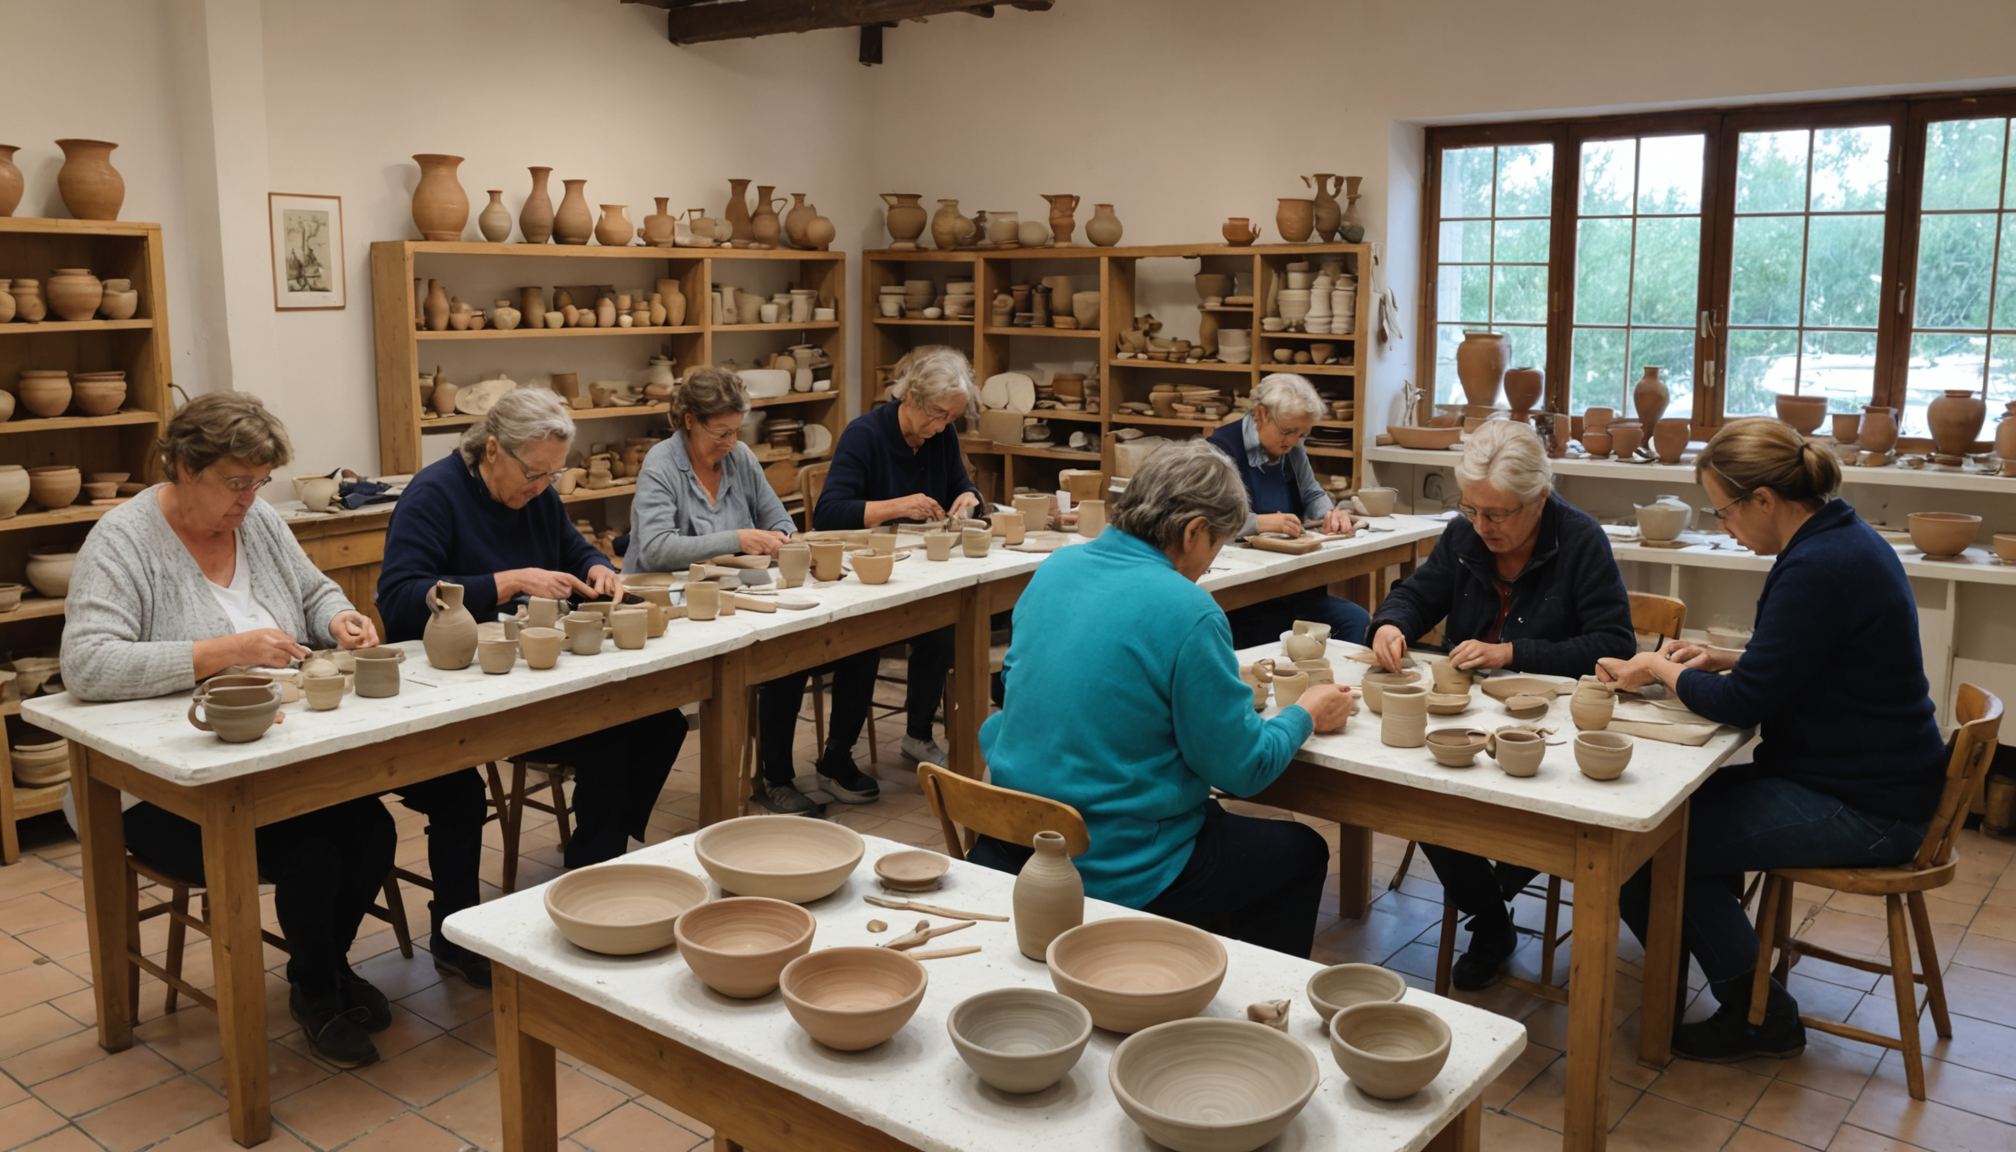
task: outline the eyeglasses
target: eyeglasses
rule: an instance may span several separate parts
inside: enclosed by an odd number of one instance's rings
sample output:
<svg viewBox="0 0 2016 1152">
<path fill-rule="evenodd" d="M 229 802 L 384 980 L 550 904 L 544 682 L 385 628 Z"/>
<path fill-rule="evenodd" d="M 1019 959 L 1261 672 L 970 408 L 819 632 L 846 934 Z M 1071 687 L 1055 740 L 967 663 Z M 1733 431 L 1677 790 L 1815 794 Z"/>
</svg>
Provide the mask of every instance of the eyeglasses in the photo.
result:
<svg viewBox="0 0 2016 1152">
<path fill-rule="evenodd" d="M 696 421 L 693 430 L 699 432 L 714 443 L 718 444 L 727 443 L 737 438 L 740 429 L 733 427 L 720 431 L 716 431 Z"/>
<path fill-rule="evenodd" d="M 1457 512 L 1473 523 L 1480 520 L 1493 525 L 1503 525 L 1524 511 L 1529 505 L 1523 505 L 1513 510 L 1480 512 L 1477 508 L 1458 503 Z"/>
<path fill-rule="evenodd" d="M 1712 507 L 1708 510 L 1717 522 L 1725 521 L 1729 511 L 1754 495 L 1754 491 L 1744 491 L 1722 507 Z M 1720 468 L 1710 461 L 1707 466 L 1716 473 L 1730 489 L 1734 490 L 1743 487 L 1729 478 Z"/>
<path fill-rule="evenodd" d="M 915 405 L 925 416 L 928 422 L 935 423 L 948 423 L 957 417 L 936 407 L 926 405 L 921 399 L 915 401 Z"/>
<path fill-rule="evenodd" d="M 272 482 L 273 477 L 255 478 L 248 476 L 240 476 L 220 477 L 225 486 L 235 494 L 241 495 L 250 492 L 256 492 Z"/>
<path fill-rule="evenodd" d="M 499 447 L 515 464 L 528 485 L 542 484 L 558 476 L 561 470 L 535 472 L 513 451 L 500 442 Z"/>
</svg>

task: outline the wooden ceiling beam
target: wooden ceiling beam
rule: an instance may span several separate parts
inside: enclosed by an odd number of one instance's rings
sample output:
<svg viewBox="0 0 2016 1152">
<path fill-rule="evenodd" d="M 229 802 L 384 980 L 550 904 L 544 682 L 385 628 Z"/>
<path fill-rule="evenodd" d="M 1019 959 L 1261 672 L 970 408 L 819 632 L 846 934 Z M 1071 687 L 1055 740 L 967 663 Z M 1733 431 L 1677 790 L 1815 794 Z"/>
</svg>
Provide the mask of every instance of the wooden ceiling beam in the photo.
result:
<svg viewBox="0 0 2016 1152">
<path fill-rule="evenodd" d="M 736 0 L 732 2 L 672 7 L 668 14 L 668 36 L 673 43 L 683 45 L 835 28 L 862 27 L 953 13 L 971 13 L 978 6 L 971 0 Z M 1051 9 L 1055 0 L 1010 0 L 1011 6 L 1031 11 Z M 650 3 L 671 4 L 678 0 L 643 0 Z"/>
</svg>

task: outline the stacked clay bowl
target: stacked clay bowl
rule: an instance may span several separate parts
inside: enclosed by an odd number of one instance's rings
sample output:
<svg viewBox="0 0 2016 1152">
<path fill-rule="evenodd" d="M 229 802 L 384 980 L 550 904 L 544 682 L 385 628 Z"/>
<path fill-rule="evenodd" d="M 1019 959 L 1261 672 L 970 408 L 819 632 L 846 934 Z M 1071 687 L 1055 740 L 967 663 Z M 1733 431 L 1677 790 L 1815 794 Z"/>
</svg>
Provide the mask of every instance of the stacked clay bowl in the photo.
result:
<svg viewBox="0 0 2016 1152">
<path fill-rule="evenodd" d="M 1222 944 L 1211 934 L 1185 924 L 1157 918 L 1121 917 L 1086 923 L 1063 932 L 1050 943 L 1046 959 L 1056 990 L 1087 1007 L 1096 1025 L 1117 1032 L 1129 1033 L 1198 1014 L 1208 1005 L 1224 979 L 1228 959 Z"/>
<path fill-rule="evenodd" d="M 1334 1058 L 1351 1081 L 1366 1095 L 1381 1099 L 1398 1100 L 1413 1094 L 1434 1080 L 1447 1060 L 1451 1044 L 1450 1029 L 1438 1016 L 1419 1007 L 1400 1003 L 1363 1003 L 1337 1012 L 1330 1022 L 1330 1046 Z"/>
<path fill-rule="evenodd" d="M 12 773 L 17 783 L 25 787 L 48 787 L 68 781 L 70 774 L 69 742 L 66 738 L 47 743 L 13 746 L 11 750 Z"/>
<path fill-rule="evenodd" d="M 1909 533 L 1912 541 L 1928 558 L 1948 558 L 1958 556 L 1973 543 L 1981 523 L 1981 516 L 1955 513 L 1924 512 L 1910 514 L 1908 518 Z"/>
<path fill-rule="evenodd" d="M 674 942 L 676 921 L 681 914 L 707 901 L 706 884 L 691 874 L 662 864 L 611 863 L 571 871 L 547 887 L 544 899 L 549 916 L 569 942 L 589 951 L 613 955 L 632 955 L 656 950 Z"/>
<path fill-rule="evenodd" d="M 1327 967 L 1312 975 L 1306 989 L 1308 1000 L 1326 1026 L 1337 1012 L 1361 1003 L 1398 1002 L 1405 993 L 1406 985 L 1400 976 L 1380 966 L 1360 962 Z"/>
<path fill-rule="evenodd" d="M 809 952 L 817 923 L 810 914 L 796 904 L 760 897 L 733 897 L 702 904 L 676 919 L 674 930 L 681 955 L 697 977 L 715 991 L 732 998 L 753 998 L 766 995 L 777 987 L 783 967 Z"/>
<path fill-rule="evenodd" d="M 1109 1083 L 1124 1112 L 1154 1140 L 1176 1152 L 1250 1152 L 1280 1135 L 1308 1102 L 1320 1081 L 1320 1062 L 1306 1045 L 1267 1025 L 1240 1020 L 1197 1018 L 1165 1023 L 1136 1033 L 1117 1046 L 1109 1066 Z"/>
<path fill-rule="evenodd" d="M 961 1002 L 947 1018 L 948 1034 L 961 1057 L 983 1082 L 1009 1093 L 1030 1093 L 1046 1089 L 1071 1072 L 1092 1037 L 1093 1019 L 1083 1005 L 1059 994 L 1035 988 L 1001 988 L 977 994 Z"/>
<path fill-rule="evenodd" d="M 923 965 L 902 952 L 876 947 L 839 947 L 809 953 L 790 962 L 781 973 L 779 986 L 791 1016 L 814 1040 L 841 1051 L 861 1051 L 875 1046 L 897 1034 L 920 1004 L 929 979 Z"/>
<path fill-rule="evenodd" d="M 842 825 L 793 817 L 751 816 L 719 822 L 701 830 L 694 839 L 695 852 L 704 869 L 727 892 L 745 896 L 759 896 L 802 904 L 820 899 L 836 891 L 852 873 L 866 852 L 861 835 Z"/>
</svg>

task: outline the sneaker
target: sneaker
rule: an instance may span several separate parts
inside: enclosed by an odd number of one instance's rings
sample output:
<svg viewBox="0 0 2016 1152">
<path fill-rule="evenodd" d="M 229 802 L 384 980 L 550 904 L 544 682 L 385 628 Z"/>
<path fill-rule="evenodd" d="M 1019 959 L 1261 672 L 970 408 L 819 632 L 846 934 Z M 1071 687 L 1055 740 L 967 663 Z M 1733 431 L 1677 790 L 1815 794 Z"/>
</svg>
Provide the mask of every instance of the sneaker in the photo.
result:
<svg viewBox="0 0 2016 1152">
<path fill-rule="evenodd" d="M 814 816 L 818 814 L 820 807 L 789 783 L 776 784 L 765 781 L 758 781 L 752 793 L 752 803 L 774 814 Z"/>
<path fill-rule="evenodd" d="M 830 768 L 822 765 L 818 771 L 820 786 L 837 800 L 847 804 L 860 804 L 873 802 L 879 799 L 879 784 L 875 779 L 859 769 L 852 761 L 845 761 Z"/>
<path fill-rule="evenodd" d="M 1452 974 L 1453 987 L 1458 991 L 1477 992 L 1490 988 L 1498 982 L 1503 966 L 1517 949 L 1517 934 L 1513 918 L 1508 914 L 1500 926 L 1479 926 L 1479 918 L 1473 917 L 1469 924 L 1471 935 L 1468 949 L 1454 964 Z"/>
<path fill-rule="evenodd" d="M 1760 1056 L 1788 1059 L 1802 1055 L 1806 1044 L 1805 1029 L 1797 1014 L 1768 1016 L 1761 1025 L 1753 1026 L 1748 1023 L 1747 1011 L 1733 1011 L 1725 1008 L 1709 1018 L 1675 1028 L 1671 1049 L 1674 1056 L 1698 1062 L 1729 1064 Z"/>
<path fill-rule="evenodd" d="M 365 1012 L 364 1023 L 367 1031 L 373 1033 L 385 1030 L 393 1022 L 387 997 L 367 981 L 347 969 L 339 979 L 339 987 L 344 1009 L 361 1009 Z"/>
<path fill-rule="evenodd" d="M 487 989 L 492 988 L 492 969 L 490 960 L 448 940 L 437 932 L 434 936 L 430 948 L 434 967 L 438 972 L 459 977 L 474 988 Z"/>
<path fill-rule="evenodd" d="M 291 1016 L 304 1027 L 306 1037 L 316 1055 L 339 1068 L 355 1068 L 374 1063 L 379 1056 L 366 1028 L 367 1010 L 363 1007 L 346 1007 L 340 994 L 319 998 L 307 997 L 298 986 L 290 987 L 289 1007 Z"/>
<path fill-rule="evenodd" d="M 931 739 L 914 737 L 906 734 L 901 743 L 901 752 L 903 756 L 914 762 L 948 766 L 947 754 Z"/>
</svg>

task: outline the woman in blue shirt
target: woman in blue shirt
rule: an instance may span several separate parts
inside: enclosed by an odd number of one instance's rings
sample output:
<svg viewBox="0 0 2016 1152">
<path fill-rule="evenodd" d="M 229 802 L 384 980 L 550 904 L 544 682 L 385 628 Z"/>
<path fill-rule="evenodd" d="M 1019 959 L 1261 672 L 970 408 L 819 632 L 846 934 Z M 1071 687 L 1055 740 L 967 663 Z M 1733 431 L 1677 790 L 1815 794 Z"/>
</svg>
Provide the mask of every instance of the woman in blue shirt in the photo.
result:
<svg viewBox="0 0 2016 1152">
<path fill-rule="evenodd" d="M 1214 786 L 1238 796 L 1255 795 L 1279 777 L 1310 733 L 1341 730 L 1352 708 L 1348 690 L 1320 684 L 1269 720 L 1254 713 L 1252 690 L 1240 680 L 1226 616 L 1196 582 L 1248 515 L 1243 488 L 1229 460 L 1199 439 L 1165 446 L 1148 458 L 1113 504 L 1109 530 L 1088 544 L 1061 549 L 1038 569 L 1013 610 L 1018 626 L 1006 657 L 1007 705 L 983 724 L 979 740 L 995 784 L 1071 804 L 1085 817 L 1091 848 L 1075 861 L 1088 895 L 1203 927 L 1296 956 L 1309 955 L 1330 854 L 1321 836 L 1305 824 L 1230 815 L 1209 797 Z M 1017 871 L 1029 850 L 983 838 L 972 859 Z"/>
</svg>

